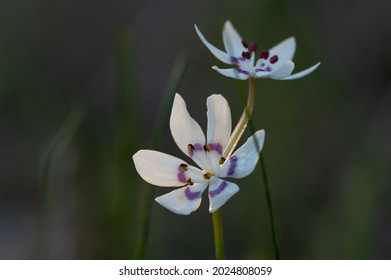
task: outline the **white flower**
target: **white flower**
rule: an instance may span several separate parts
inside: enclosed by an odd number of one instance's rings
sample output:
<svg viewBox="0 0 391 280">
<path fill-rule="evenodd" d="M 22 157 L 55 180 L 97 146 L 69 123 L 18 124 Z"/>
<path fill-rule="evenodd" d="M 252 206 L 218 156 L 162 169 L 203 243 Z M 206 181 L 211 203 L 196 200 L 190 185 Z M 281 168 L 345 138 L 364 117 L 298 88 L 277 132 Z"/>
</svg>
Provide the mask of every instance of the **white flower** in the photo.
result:
<svg viewBox="0 0 391 280">
<path fill-rule="evenodd" d="M 213 66 L 212 68 L 225 76 L 246 81 L 249 77 L 258 78 L 268 78 L 280 80 L 288 80 L 297 79 L 307 75 L 314 71 L 321 63 L 318 63 L 311 67 L 305 70 L 292 75 L 291 74 L 295 66 L 292 60 L 296 46 L 295 38 L 291 37 L 283 41 L 269 50 L 263 50 L 259 53 L 257 61 L 255 63 L 255 53 L 257 50 L 257 45 L 253 42 L 249 47 L 234 28 L 230 21 L 226 21 L 223 30 L 223 40 L 226 53 L 209 43 L 202 34 L 195 24 L 196 31 L 201 40 L 214 56 L 225 63 L 238 66 L 235 68 L 223 69 Z"/>
<path fill-rule="evenodd" d="M 170 155 L 156 151 L 148 150 L 140 150 L 132 157 L 137 171 L 144 180 L 154 185 L 165 187 L 182 187 L 159 197 L 155 199 L 158 203 L 175 213 L 187 215 L 199 208 L 203 191 L 209 186 L 208 194 L 210 203 L 209 209 L 211 213 L 218 209 L 240 189 L 236 184 L 222 179 L 226 177 L 235 178 L 241 178 L 250 174 L 254 169 L 259 158 L 259 154 L 264 142 L 264 130 L 259 130 L 251 137 L 234 153 L 227 160 L 221 157 L 222 153 L 227 145 L 231 132 L 231 113 L 228 103 L 222 95 L 211 95 L 207 100 L 207 135 L 206 139 L 200 125 L 190 116 L 183 98 L 177 93 L 173 105 L 170 121 L 170 127 L 172 135 L 179 148 L 197 164 L 199 168 L 189 164 L 185 161 Z M 255 138 L 257 140 L 259 151 L 256 148 Z"/>
</svg>

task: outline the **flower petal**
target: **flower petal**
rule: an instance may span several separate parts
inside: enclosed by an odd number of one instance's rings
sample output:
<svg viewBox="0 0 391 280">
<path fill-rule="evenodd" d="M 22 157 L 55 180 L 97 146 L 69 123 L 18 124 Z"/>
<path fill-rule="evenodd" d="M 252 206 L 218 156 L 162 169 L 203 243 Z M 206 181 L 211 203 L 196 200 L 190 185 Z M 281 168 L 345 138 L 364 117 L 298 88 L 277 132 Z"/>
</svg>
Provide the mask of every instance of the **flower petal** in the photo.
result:
<svg viewBox="0 0 391 280">
<path fill-rule="evenodd" d="M 227 20 L 224 25 L 223 32 L 223 40 L 225 48 L 228 54 L 233 57 L 238 58 L 236 57 L 241 57 L 242 53 L 242 51 L 246 50 L 243 45 L 242 43 L 242 39 L 238 32 L 235 29 L 232 24 L 229 20 Z"/>
<path fill-rule="evenodd" d="M 318 62 L 318 63 L 307 69 L 302 71 L 289 76 L 282 79 L 283 80 L 291 80 L 300 78 L 305 76 L 313 72 L 320 64 L 320 62 Z"/>
<path fill-rule="evenodd" d="M 198 28 L 196 24 L 194 25 L 195 29 L 199 37 L 204 44 L 215 57 L 221 61 L 228 64 L 232 64 L 232 57 L 228 54 L 215 47 L 207 41 L 203 35 Z"/>
<path fill-rule="evenodd" d="M 286 61 L 281 67 L 276 70 L 271 72 L 270 74 L 270 78 L 278 80 L 283 79 L 289 76 L 292 72 L 295 66 L 293 62 L 291 61 Z"/>
<path fill-rule="evenodd" d="M 187 163 L 180 159 L 170 155 L 156 151 L 150 150 L 141 150 L 132 156 L 137 171 L 144 180 L 151 184 L 164 187 L 181 186 L 186 185 L 186 178 L 191 178 L 193 182 L 198 181 L 202 179 L 202 171 L 197 168 L 187 164 Z M 183 169 L 185 164 L 187 171 Z"/>
<path fill-rule="evenodd" d="M 213 66 L 212 69 L 216 70 L 216 71 L 225 76 L 228 77 L 241 80 L 247 80 L 249 76 L 249 73 L 241 73 L 239 69 L 238 71 L 238 68 L 225 69 L 221 69 L 215 66 Z"/>
<path fill-rule="evenodd" d="M 201 128 L 197 122 L 191 117 L 187 109 L 186 104 L 183 98 L 178 94 L 176 94 L 174 99 L 173 106 L 170 119 L 170 126 L 171 132 L 175 142 L 178 146 L 185 154 L 189 156 L 188 145 L 190 144 L 194 145 L 199 143 L 202 147 L 205 143 L 205 136 Z"/>
<path fill-rule="evenodd" d="M 155 201 L 164 207 L 173 212 L 177 214 L 188 215 L 198 209 L 201 203 L 202 193 L 206 188 L 208 184 L 204 183 L 205 184 L 195 184 L 191 186 L 187 186 L 170 192 L 164 195 L 155 198 Z"/>
<path fill-rule="evenodd" d="M 228 159 L 224 163 L 221 167 L 219 177 L 243 178 L 251 173 L 254 169 L 258 161 L 259 157 L 259 153 L 262 149 L 264 142 L 265 134 L 264 130 L 258 130 L 253 136 L 249 137 L 247 141 Z M 255 138 L 258 144 L 258 150 L 256 145 Z"/>
<path fill-rule="evenodd" d="M 223 180 L 219 178 L 216 178 L 210 182 L 209 189 L 209 199 L 210 201 L 209 212 L 212 213 L 219 209 L 222 205 L 224 205 L 226 201 L 239 191 L 239 187 L 234 183 Z"/>
<path fill-rule="evenodd" d="M 208 122 L 207 127 L 207 144 L 220 144 L 223 151 L 226 146 L 229 140 L 231 132 L 231 114 L 229 105 L 226 99 L 221 95 L 215 94 L 208 97 L 207 102 L 207 116 Z"/>
<path fill-rule="evenodd" d="M 274 54 L 278 56 L 278 60 L 284 63 L 285 62 L 292 59 L 294 55 L 296 47 L 296 42 L 294 37 L 289 37 L 275 46 L 269 50 L 271 58 Z"/>
</svg>

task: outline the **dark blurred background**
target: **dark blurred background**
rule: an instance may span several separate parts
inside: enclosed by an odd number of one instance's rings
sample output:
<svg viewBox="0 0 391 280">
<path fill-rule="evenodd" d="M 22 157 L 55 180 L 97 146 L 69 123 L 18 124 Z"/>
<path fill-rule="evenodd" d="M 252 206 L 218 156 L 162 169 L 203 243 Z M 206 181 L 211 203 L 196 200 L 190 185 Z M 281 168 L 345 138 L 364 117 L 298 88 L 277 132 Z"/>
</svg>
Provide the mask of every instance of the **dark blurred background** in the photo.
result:
<svg viewBox="0 0 391 280">
<path fill-rule="evenodd" d="M 254 1 L 151 1 L 1 0 L 0 8 L 0 259 L 124 259 L 133 257 L 142 239 L 144 201 L 150 190 L 155 197 L 169 191 L 143 183 L 135 171 L 131 157 L 139 148 L 149 148 L 155 118 L 170 79 L 170 72 L 180 54 L 187 57 L 187 66 L 178 89 L 187 102 L 191 114 L 205 127 L 206 97 L 214 93 L 222 93 L 232 105 L 233 122 L 238 120 L 242 108 L 238 88 L 247 89 L 247 82 L 235 82 L 210 69 L 212 65 L 225 66 L 212 56 L 196 36 L 193 24 L 197 24 L 210 42 L 223 49 L 221 30 L 225 20 L 229 18 L 247 42 L 256 41 L 263 50 L 294 34 L 298 43 L 294 59 L 297 72 L 321 61 L 321 66 L 309 76 L 293 81 L 257 80 L 254 125 L 266 129 L 266 140 L 263 152 L 271 188 L 282 259 L 391 259 L 391 20 L 391 0 L 308 1 L 268 0 Z M 265 197 L 260 171 L 256 169 L 250 176 L 237 182 L 242 190 L 222 208 L 224 223 L 227 257 L 233 259 L 269 259 L 274 257 Z M 149 223 L 149 236 L 142 257 L 149 259 L 214 259 L 212 223 L 205 196 L 200 209 L 189 216 L 178 216 L 152 202 Z M 172 139 L 166 123 L 160 150 L 183 157 Z"/>
</svg>

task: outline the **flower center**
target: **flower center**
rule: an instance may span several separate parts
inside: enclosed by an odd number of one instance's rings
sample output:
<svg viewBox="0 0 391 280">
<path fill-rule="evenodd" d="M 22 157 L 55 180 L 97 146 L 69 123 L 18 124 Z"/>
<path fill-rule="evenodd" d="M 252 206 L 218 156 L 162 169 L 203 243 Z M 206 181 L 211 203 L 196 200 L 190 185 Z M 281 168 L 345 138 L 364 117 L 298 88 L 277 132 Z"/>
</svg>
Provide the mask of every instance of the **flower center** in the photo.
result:
<svg viewBox="0 0 391 280">
<path fill-rule="evenodd" d="M 242 58 L 248 60 L 251 58 L 251 55 L 254 51 L 254 53 L 257 51 L 258 47 L 257 43 L 252 42 L 249 47 L 245 40 L 242 40 L 242 44 L 245 49 L 242 53 Z M 268 50 L 262 50 L 259 55 L 259 59 L 269 60 L 270 63 L 273 64 L 277 62 L 279 58 L 277 55 L 274 55 L 269 58 L 270 54 Z"/>
</svg>

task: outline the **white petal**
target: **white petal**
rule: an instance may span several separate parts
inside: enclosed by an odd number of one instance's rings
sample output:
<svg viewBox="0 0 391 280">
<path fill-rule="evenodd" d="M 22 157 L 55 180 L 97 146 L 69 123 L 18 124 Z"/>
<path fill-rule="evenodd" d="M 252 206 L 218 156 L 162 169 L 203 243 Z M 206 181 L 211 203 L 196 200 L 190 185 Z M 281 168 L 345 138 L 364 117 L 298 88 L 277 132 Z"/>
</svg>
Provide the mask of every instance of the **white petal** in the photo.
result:
<svg viewBox="0 0 391 280">
<path fill-rule="evenodd" d="M 195 29 L 199 37 L 204 44 L 215 57 L 221 61 L 228 64 L 232 64 L 232 57 L 228 54 L 215 47 L 207 41 L 203 35 L 198 28 L 196 24 L 194 25 Z"/>
<path fill-rule="evenodd" d="M 291 61 L 286 61 L 281 67 L 270 73 L 270 78 L 279 80 L 287 77 L 291 74 L 295 66 L 293 62 Z"/>
<path fill-rule="evenodd" d="M 259 157 L 259 153 L 262 149 L 264 141 L 265 135 L 264 130 L 258 130 L 253 136 L 249 137 L 247 141 L 228 159 L 224 163 L 221 167 L 220 172 L 218 176 L 221 177 L 242 178 L 250 174 L 254 169 L 258 161 Z M 255 140 L 255 138 L 258 144 L 258 150 Z"/>
<path fill-rule="evenodd" d="M 226 99 L 221 95 L 214 94 L 208 97 L 207 102 L 207 117 L 208 121 L 207 140 L 207 144 L 220 144 L 223 151 L 224 150 L 229 140 L 231 132 L 231 114 L 229 105 Z"/>
<path fill-rule="evenodd" d="M 187 186 L 173 191 L 158 197 L 154 200 L 164 207 L 173 212 L 177 214 L 188 215 L 198 209 L 200 205 L 202 196 L 202 192 L 207 188 L 207 184 L 195 184 L 192 186 Z"/>
<path fill-rule="evenodd" d="M 224 205 L 226 201 L 239 191 L 239 187 L 234 183 L 223 180 L 219 178 L 214 178 L 216 179 L 212 180 L 209 186 L 209 193 L 208 191 L 210 201 L 209 212 L 212 213 L 219 209 L 222 205 Z"/>
<path fill-rule="evenodd" d="M 223 32 L 223 40 L 225 48 L 228 54 L 233 57 L 241 57 L 242 53 L 245 49 L 242 43 L 242 39 L 238 32 L 235 29 L 230 21 L 226 21 L 224 25 Z"/>
<path fill-rule="evenodd" d="M 320 62 L 307 69 L 282 79 L 283 80 L 291 80 L 300 78 L 305 76 L 313 72 L 320 64 Z"/>
<path fill-rule="evenodd" d="M 228 77 L 241 80 L 246 80 L 249 78 L 249 74 L 240 73 L 236 68 L 225 69 L 221 69 L 215 66 L 213 66 L 212 69 L 216 70 L 216 71 L 225 76 Z"/>
<path fill-rule="evenodd" d="M 183 176 L 189 177 L 193 179 L 192 181 L 196 181 L 202 178 L 202 172 L 197 168 L 191 166 L 182 160 L 173 156 L 163 153 L 157 151 L 147 150 L 141 150 L 133 155 L 133 160 L 137 171 L 144 180 L 151 184 L 159 186 L 167 187 L 178 186 L 182 186 L 186 184 L 186 180 L 183 180 Z M 181 164 L 186 164 L 189 170 L 191 169 L 188 174 L 184 174 L 178 169 Z"/>
<path fill-rule="evenodd" d="M 293 57 L 295 52 L 296 46 L 296 42 L 294 37 L 290 37 L 290 38 L 284 40 L 274 47 L 270 49 L 270 52 L 269 59 L 275 55 L 279 56 L 278 57 L 278 61 L 276 63 L 272 64 L 271 63 L 272 69 L 277 69 L 287 61 L 292 60 Z"/>
<path fill-rule="evenodd" d="M 170 119 L 170 126 L 171 132 L 175 142 L 178 146 L 185 154 L 189 156 L 188 147 L 188 143 L 193 145 L 198 144 L 205 145 L 205 136 L 201 128 L 197 122 L 191 117 L 187 109 L 186 104 L 182 97 L 178 94 L 176 94 L 174 99 L 173 106 Z"/>
</svg>

